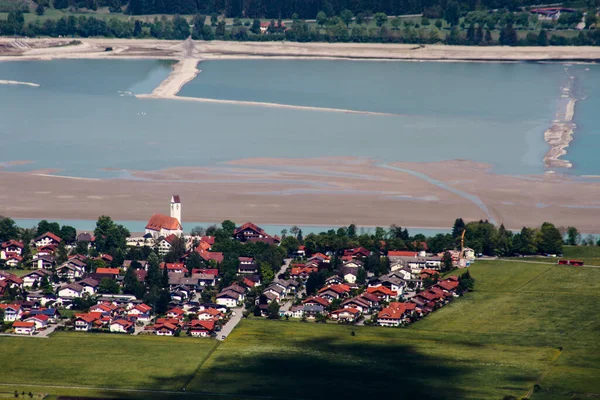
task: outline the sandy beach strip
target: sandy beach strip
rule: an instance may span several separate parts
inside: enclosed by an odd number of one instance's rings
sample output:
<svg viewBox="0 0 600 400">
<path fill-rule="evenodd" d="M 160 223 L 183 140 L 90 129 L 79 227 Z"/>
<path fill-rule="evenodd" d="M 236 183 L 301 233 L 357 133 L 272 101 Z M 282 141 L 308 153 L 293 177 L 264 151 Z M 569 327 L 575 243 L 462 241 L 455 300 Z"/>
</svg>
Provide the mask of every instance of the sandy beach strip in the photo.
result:
<svg viewBox="0 0 600 400">
<path fill-rule="evenodd" d="M 331 112 L 353 114 L 358 114 L 376 116 L 400 116 L 400 114 L 377 112 L 354 110 L 323 107 L 293 105 L 276 103 L 249 101 L 200 98 L 169 95 L 162 95 L 153 93 L 145 96 L 145 94 L 136 95 L 137 98 L 144 99 L 165 99 L 185 101 L 234 105 L 276 108 L 310 111 Z"/>
<path fill-rule="evenodd" d="M 173 65 L 172 71 L 166 79 L 158 86 L 154 89 L 151 95 L 146 95 L 146 97 L 161 98 L 172 98 L 179 92 L 184 85 L 194 79 L 200 71 L 196 68 L 200 61 L 199 59 L 191 58 L 185 58 Z M 142 98 L 144 97 L 138 96 L 138 97 Z"/>
<path fill-rule="evenodd" d="M 25 43 L 30 49 L 12 49 L 0 54 L 0 60 L 28 60 L 62 58 L 136 58 L 159 59 L 181 59 L 191 51 L 194 57 L 206 59 L 269 57 L 302 58 L 323 58 L 389 60 L 458 61 L 488 61 L 593 62 L 600 61 L 600 48 L 592 46 L 557 46 L 535 47 L 483 46 L 416 45 L 409 44 L 340 43 L 255 42 L 211 41 L 193 41 L 191 50 L 185 41 L 171 41 L 152 39 L 136 39 L 80 38 L 80 44 L 65 45 L 65 39 L 37 39 L 24 38 L 19 41 Z M 9 47 L 14 40 L 10 38 L 0 38 L 0 43 Z M 112 47 L 112 51 L 105 50 Z"/>
</svg>

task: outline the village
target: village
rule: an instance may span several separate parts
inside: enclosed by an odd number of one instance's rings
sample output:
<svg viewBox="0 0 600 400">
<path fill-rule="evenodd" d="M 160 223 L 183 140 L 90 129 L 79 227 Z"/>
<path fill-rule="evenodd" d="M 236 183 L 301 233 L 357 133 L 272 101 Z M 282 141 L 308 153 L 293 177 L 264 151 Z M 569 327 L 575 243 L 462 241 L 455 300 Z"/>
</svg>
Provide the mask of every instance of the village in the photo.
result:
<svg viewBox="0 0 600 400">
<path fill-rule="evenodd" d="M 0 271 L 0 313 L 3 317 L 5 334 L 46 336 L 55 329 L 144 335 L 210 337 L 224 340 L 242 318 L 296 319 L 304 322 L 338 323 L 392 327 L 405 326 L 424 317 L 472 288 L 473 282 L 468 273 L 453 275 L 451 270 L 468 267 L 475 258 L 473 250 L 463 247 L 433 254 L 428 251 L 426 242 L 411 243 L 412 250 L 391 248 L 383 242 L 376 250 L 361 246 L 327 251 L 302 242 L 301 231 L 281 237 L 268 234 L 260 227 L 250 222 L 239 226 L 223 227 L 214 232 L 195 232 L 184 236 L 181 220 L 181 199 L 175 195 L 170 200 L 170 215 L 156 214 L 149 219 L 144 235 L 126 237 L 125 242 L 128 254 L 139 255 L 133 260 L 94 251 L 99 240 L 93 233 L 79 232 L 74 242 L 66 244 L 62 238 L 51 232 L 43 233 L 27 244 L 13 239 L 2 242 L 0 256 L 5 269 Z M 29 263 L 24 262 L 24 252 L 32 253 Z"/>
</svg>

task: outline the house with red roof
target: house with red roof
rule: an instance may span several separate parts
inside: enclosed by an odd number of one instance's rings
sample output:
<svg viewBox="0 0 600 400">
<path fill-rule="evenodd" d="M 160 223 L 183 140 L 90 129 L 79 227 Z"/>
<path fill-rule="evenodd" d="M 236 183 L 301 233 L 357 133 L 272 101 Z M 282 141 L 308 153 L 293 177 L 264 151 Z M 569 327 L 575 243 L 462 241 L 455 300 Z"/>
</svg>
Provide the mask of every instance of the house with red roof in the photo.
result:
<svg viewBox="0 0 600 400">
<path fill-rule="evenodd" d="M 162 262 L 160 265 L 160 269 L 167 269 L 169 273 L 179 273 L 183 274 L 189 272 L 183 263 L 168 263 Z"/>
<path fill-rule="evenodd" d="M 337 321 L 353 322 L 357 320 L 361 315 L 361 311 L 355 308 L 345 308 L 333 311 L 329 315 L 332 320 Z"/>
<path fill-rule="evenodd" d="M 214 333 L 215 325 L 215 320 L 192 320 L 189 325 L 189 334 L 194 337 L 210 337 Z"/>
<path fill-rule="evenodd" d="M 343 256 L 346 257 L 350 257 L 350 259 L 363 258 L 365 258 L 369 256 L 371 252 L 370 251 L 363 247 L 357 247 L 359 248 L 348 249 L 344 250 Z"/>
<path fill-rule="evenodd" d="M 303 301 L 303 304 L 306 305 L 311 306 L 315 306 L 319 305 L 320 306 L 325 307 L 329 306 L 330 303 L 331 302 L 321 297 L 315 296 L 311 297 L 309 297 Z"/>
<path fill-rule="evenodd" d="M 90 313 L 78 314 L 75 315 L 74 323 L 75 331 L 89 331 L 93 328 L 102 324 L 101 320 L 102 314 L 98 312 L 88 312 Z"/>
<path fill-rule="evenodd" d="M 44 329 L 48 326 L 50 318 L 49 316 L 42 314 L 38 314 L 25 318 L 24 321 L 29 322 L 33 322 L 35 325 L 36 330 Z"/>
<path fill-rule="evenodd" d="M 321 264 L 321 263 L 325 263 L 326 264 L 330 263 L 330 257 L 324 254 L 320 253 L 316 253 L 311 256 L 308 261 L 315 261 Z"/>
<path fill-rule="evenodd" d="M 205 309 L 198 312 L 196 317 L 200 320 L 219 320 L 223 318 L 223 314 L 218 310 L 214 308 L 210 307 Z"/>
<path fill-rule="evenodd" d="M 185 314 L 185 311 L 179 308 L 173 308 L 168 311 L 167 310 L 166 316 L 167 318 L 180 320 L 184 318 Z"/>
<path fill-rule="evenodd" d="M 416 258 L 419 254 L 418 252 L 410 251 L 401 251 L 391 250 L 389 251 L 388 252 L 388 259 L 389 257 L 391 261 L 393 257 L 412 257 Z"/>
<path fill-rule="evenodd" d="M 318 272 L 318 267 L 314 266 L 307 266 L 302 265 L 298 266 L 292 266 L 291 270 L 290 271 L 290 277 L 294 279 L 298 279 L 307 280 L 310 274 L 314 272 Z"/>
<path fill-rule="evenodd" d="M 37 248 L 40 249 L 49 246 L 58 246 L 62 241 L 62 239 L 56 235 L 50 232 L 46 232 L 46 233 L 41 235 L 34 239 L 34 242 Z"/>
<path fill-rule="evenodd" d="M 384 286 L 379 286 L 375 287 L 368 287 L 367 289 L 367 293 L 377 296 L 380 301 L 388 301 L 391 299 L 395 299 L 398 297 L 398 293 Z"/>
<path fill-rule="evenodd" d="M 10 267 L 11 268 L 15 268 L 21 264 L 23 260 L 23 258 L 19 255 L 15 254 L 11 254 L 6 257 L 4 262 L 6 266 Z"/>
<path fill-rule="evenodd" d="M 235 228 L 233 236 L 236 239 L 242 242 L 250 241 L 255 242 L 264 242 L 268 244 L 279 244 L 280 240 L 277 236 L 272 236 L 266 233 L 263 229 L 256 225 L 248 221 L 247 223 Z"/>
<path fill-rule="evenodd" d="M 7 259 L 8 256 L 12 255 L 16 255 L 21 256 L 24 248 L 24 244 L 16 240 L 8 240 L 10 241 L 3 242 L 0 246 L 0 259 Z"/>
<path fill-rule="evenodd" d="M 155 334 L 158 336 L 173 336 L 180 330 L 180 326 L 167 322 L 163 322 L 165 323 L 158 323 L 154 325 Z"/>
<path fill-rule="evenodd" d="M 14 329 L 14 333 L 16 334 L 23 335 L 32 335 L 34 334 L 36 330 L 34 322 L 18 321 L 17 321 L 13 323 L 12 328 Z"/>
<path fill-rule="evenodd" d="M 109 328 L 110 332 L 119 333 L 123 333 L 130 334 L 134 333 L 135 328 L 133 323 L 129 321 L 122 319 L 118 319 L 110 323 Z"/>
<path fill-rule="evenodd" d="M 323 288 L 318 291 L 318 295 L 323 298 L 329 301 L 340 298 L 345 297 L 349 293 L 351 289 L 348 285 L 342 284 L 333 284 L 335 285 L 330 285 Z"/>
<path fill-rule="evenodd" d="M 4 321 L 7 322 L 13 322 L 19 320 L 21 317 L 23 312 L 20 304 L 0 304 L 0 309 L 4 310 Z"/>
<path fill-rule="evenodd" d="M 200 247 L 199 245 L 196 249 L 196 250 L 201 257 L 202 258 L 207 262 L 213 261 L 218 264 L 219 264 L 223 261 L 224 257 L 222 252 L 211 252 L 207 250 L 202 249 L 198 250 Z"/>
<path fill-rule="evenodd" d="M 101 267 L 96 269 L 95 274 L 98 275 L 107 275 L 103 277 L 112 279 L 116 279 L 119 276 L 120 272 L 119 268 L 107 268 Z"/>
<path fill-rule="evenodd" d="M 21 288 L 23 285 L 23 279 L 11 273 L 4 271 L 0 270 L 0 281 L 4 281 L 7 282 L 7 286 L 13 288 Z"/>
</svg>

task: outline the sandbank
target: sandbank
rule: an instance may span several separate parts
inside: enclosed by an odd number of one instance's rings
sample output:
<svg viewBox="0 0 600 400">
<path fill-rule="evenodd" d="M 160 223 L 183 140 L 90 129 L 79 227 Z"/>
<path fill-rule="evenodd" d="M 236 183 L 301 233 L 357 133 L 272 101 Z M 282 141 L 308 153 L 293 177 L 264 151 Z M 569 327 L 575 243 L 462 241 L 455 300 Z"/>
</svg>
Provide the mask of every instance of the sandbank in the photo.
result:
<svg viewBox="0 0 600 400">
<path fill-rule="evenodd" d="M 39 87 L 40 85 L 35 83 L 27 82 L 23 82 L 11 80 L 0 80 L 0 84 L 9 85 L 22 85 L 35 87 Z"/>
<path fill-rule="evenodd" d="M 183 167 L 157 171 L 128 171 L 132 179 L 69 179 L 23 172 L 0 171 L 0 185 L 12 188 L 0 197 L 0 214 L 16 218 L 77 219 L 95 219 L 105 213 L 116 219 L 146 221 L 152 213 L 167 212 L 169 195 L 176 193 L 182 197 L 184 221 L 219 221 L 229 218 L 240 223 L 251 219 L 266 224 L 295 225 L 346 225 L 353 223 L 364 226 L 388 226 L 392 224 L 433 228 L 443 226 L 450 227 L 458 216 L 468 220 L 493 219 L 511 229 L 519 229 L 523 226 L 536 226 L 547 220 L 563 226 L 577 226 L 581 231 L 596 232 L 598 228 L 598 212 L 600 193 L 600 182 L 575 180 L 559 174 L 519 177 L 497 175 L 491 172 L 489 166 L 465 161 L 453 161 L 433 163 L 395 163 L 391 165 L 422 174 L 456 190 L 450 190 L 412 173 L 385 168 L 373 160 L 344 158 L 279 159 L 260 158 L 233 162 L 211 167 Z M 465 193 L 477 197 L 486 207 L 487 213 L 469 198 L 457 193 Z"/>
</svg>

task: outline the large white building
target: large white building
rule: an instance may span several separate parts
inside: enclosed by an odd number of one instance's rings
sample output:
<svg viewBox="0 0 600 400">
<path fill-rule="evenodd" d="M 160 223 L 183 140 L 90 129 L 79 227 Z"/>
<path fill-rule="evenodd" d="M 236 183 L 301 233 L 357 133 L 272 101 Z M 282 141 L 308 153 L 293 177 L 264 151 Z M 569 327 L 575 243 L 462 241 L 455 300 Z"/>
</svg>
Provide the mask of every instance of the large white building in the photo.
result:
<svg viewBox="0 0 600 400">
<path fill-rule="evenodd" d="M 173 195 L 170 202 L 170 216 L 162 214 L 154 214 L 150 219 L 145 229 L 145 233 L 150 235 L 155 239 L 161 237 L 167 237 L 172 234 L 177 236 L 181 236 L 183 231 L 181 221 L 181 203 L 179 195 Z"/>
</svg>

